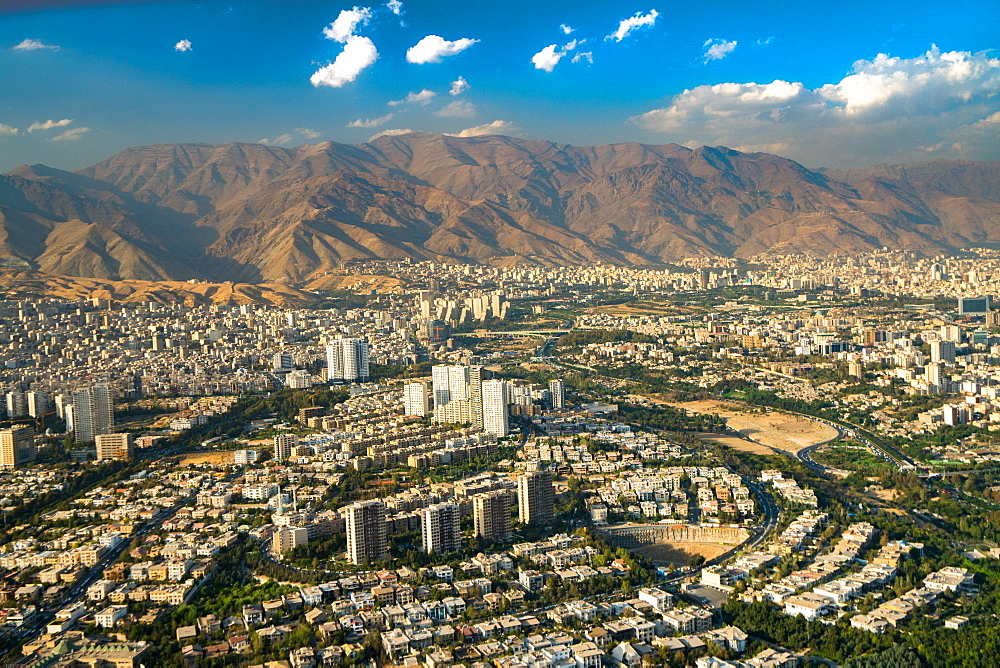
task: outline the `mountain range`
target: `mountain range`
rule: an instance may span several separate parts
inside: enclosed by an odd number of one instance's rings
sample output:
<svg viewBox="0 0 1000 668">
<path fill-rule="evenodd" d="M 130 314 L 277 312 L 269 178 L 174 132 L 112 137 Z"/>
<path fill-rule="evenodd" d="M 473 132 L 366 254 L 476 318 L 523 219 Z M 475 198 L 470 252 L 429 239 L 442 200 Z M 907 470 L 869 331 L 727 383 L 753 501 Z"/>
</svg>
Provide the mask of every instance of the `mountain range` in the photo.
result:
<svg viewBox="0 0 1000 668">
<path fill-rule="evenodd" d="M 721 148 L 631 143 L 584 147 L 498 136 L 458 137 L 411 132 L 356 146 L 329 142 L 293 148 L 238 143 L 158 145 L 128 149 L 90 167 L 72 173 L 42 165 L 22 166 L 0 177 L 0 263 L 11 268 L 71 276 L 162 281 L 195 278 L 220 281 L 302 283 L 356 260 L 402 258 L 508 265 L 657 264 L 694 256 L 748 257 L 761 254 L 860 252 L 885 247 L 936 254 L 1000 241 L 1000 163 L 950 161 L 838 171 L 812 170 L 784 157 Z"/>
</svg>

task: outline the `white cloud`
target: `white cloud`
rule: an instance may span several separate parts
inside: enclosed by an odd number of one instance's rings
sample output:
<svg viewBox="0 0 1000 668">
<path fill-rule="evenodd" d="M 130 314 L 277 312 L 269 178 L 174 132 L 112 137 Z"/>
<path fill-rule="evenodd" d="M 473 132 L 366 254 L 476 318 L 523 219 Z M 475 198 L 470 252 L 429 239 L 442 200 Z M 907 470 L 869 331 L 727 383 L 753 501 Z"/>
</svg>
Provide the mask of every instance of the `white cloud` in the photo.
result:
<svg viewBox="0 0 1000 668">
<path fill-rule="evenodd" d="M 387 129 L 371 136 L 367 141 L 370 142 L 380 137 L 387 136 L 396 136 L 408 134 L 413 133 L 418 131 L 410 129 Z"/>
<path fill-rule="evenodd" d="M 450 134 L 449 136 L 464 137 L 470 137 L 488 135 L 509 135 L 519 131 L 519 127 L 508 121 L 500 120 L 496 120 L 490 123 L 465 129 L 457 133 Z"/>
<path fill-rule="evenodd" d="M 993 126 L 1000 126 L 1000 110 L 977 122 L 972 126 L 975 128 L 987 128 Z"/>
<path fill-rule="evenodd" d="M 76 128 L 69 129 L 56 136 L 51 138 L 51 141 L 75 141 L 81 138 L 86 133 L 90 132 L 92 128 L 86 127 L 78 127 Z"/>
<path fill-rule="evenodd" d="M 605 38 L 607 40 L 614 40 L 619 43 L 632 32 L 641 27 L 654 25 L 659 14 L 654 8 L 650 12 L 644 15 L 638 12 L 634 16 L 621 20 L 617 29 Z"/>
<path fill-rule="evenodd" d="M 462 100 L 454 100 L 439 110 L 434 114 L 441 117 L 462 118 L 469 118 L 475 115 L 476 111 L 475 105 L 470 102 Z"/>
<path fill-rule="evenodd" d="M 828 84 L 817 90 L 821 97 L 838 104 L 842 104 L 844 112 L 853 116 L 869 112 L 882 113 L 883 109 L 896 110 L 908 100 L 917 99 L 922 105 L 934 108 L 944 108 L 956 101 L 967 101 L 983 97 L 995 97 L 1000 91 L 1000 59 L 986 57 L 984 53 L 954 52 L 941 53 L 935 46 L 928 52 L 914 59 L 902 59 L 881 54 L 871 61 L 858 60 L 854 65 L 852 73 L 836 84 Z"/>
<path fill-rule="evenodd" d="M 464 38 L 453 41 L 448 41 L 437 35 L 427 35 L 406 51 L 406 60 L 411 63 L 418 64 L 434 63 L 439 62 L 444 57 L 458 54 L 479 41 L 478 39 Z"/>
<path fill-rule="evenodd" d="M 559 50 L 557 44 L 551 44 L 532 56 L 531 61 L 535 68 L 548 72 L 552 72 L 554 68 L 565 54 L 563 51 Z"/>
<path fill-rule="evenodd" d="M 38 130 L 46 130 L 55 128 L 68 126 L 72 123 L 72 119 L 63 119 L 58 121 L 50 120 L 32 123 L 28 128 L 29 133 Z"/>
<path fill-rule="evenodd" d="M 340 87 L 355 80 L 363 70 L 374 63 L 378 57 L 378 52 L 373 42 L 367 37 L 352 35 L 347 38 L 343 51 L 338 55 L 335 61 L 317 70 L 310 78 L 311 84 L 317 87 L 322 86 Z"/>
<path fill-rule="evenodd" d="M 356 6 L 349 10 L 342 10 L 336 19 L 328 26 L 323 29 L 323 35 L 328 39 L 342 43 L 347 43 L 350 37 L 354 36 L 358 26 L 366 25 L 370 19 L 372 14 L 370 8 L 364 7 L 360 8 Z"/>
<path fill-rule="evenodd" d="M 718 60 L 725 57 L 737 47 L 737 40 L 729 41 L 717 38 L 706 40 L 702 47 L 707 47 L 703 56 L 706 63 L 710 60 Z"/>
<path fill-rule="evenodd" d="M 374 128 L 387 122 L 394 117 L 393 112 L 380 117 L 367 119 L 357 119 L 348 123 L 346 127 L 353 128 Z"/>
<path fill-rule="evenodd" d="M 437 95 L 436 92 L 427 89 L 423 89 L 418 92 L 410 92 L 405 98 L 398 100 L 394 100 L 387 102 L 388 106 L 398 106 L 406 104 L 426 104 Z"/>
<path fill-rule="evenodd" d="M 759 46 L 769 45 L 775 40 L 775 36 L 767 36 L 769 37 L 761 38 L 756 40 L 755 44 Z"/>
<path fill-rule="evenodd" d="M 560 28 L 565 35 L 569 35 L 575 31 L 575 29 L 568 25 L 564 24 L 560 24 Z"/>
<path fill-rule="evenodd" d="M 574 63 L 578 63 L 585 60 L 590 64 L 593 64 L 593 56 L 592 52 L 579 52 L 574 55 L 571 62 Z"/>
<path fill-rule="evenodd" d="M 448 93 L 453 96 L 459 95 L 467 91 L 470 87 L 469 83 L 460 75 L 456 80 L 452 82 Z"/>
<path fill-rule="evenodd" d="M 11 48 L 11 50 L 24 51 L 47 50 L 58 50 L 61 48 L 56 45 L 49 45 L 44 43 L 38 39 L 27 38 Z"/>
<path fill-rule="evenodd" d="M 401 15 L 403 4 L 400 0 L 390 0 L 386 3 L 386 7 L 394 14 L 397 15 Z"/>
<path fill-rule="evenodd" d="M 0 124 L 0 136 L 11 136 L 19 134 L 19 129 L 15 127 L 1 123 Z"/>
<path fill-rule="evenodd" d="M 174 50 L 180 52 L 186 52 L 192 50 L 192 45 L 191 41 L 186 39 L 182 39 L 174 45 Z"/>
<path fill-rule="evenodd" d="M 672 140 L 742 147 L 783 147 L 782 154 L 816 165 L 853 165 L 918 159 L 920 146 L 941 146 L 954 153 L 958 143 L 967 158 L 996 159 L 982 120 L 993 117 L 1000 94 L 1000 59 L 988 57 L 986 53 L 942 52 L 934 47 L 922 55 L 907 59 L 880 54 L 870 61 L 860 59 L 842 80 L 810 89 L 801 83 L 776 80 L 770 83 L 727 83 L 699 86 L 674 96 L 669 105 L 632 118 L 640 127 L 666 134 Z"/>
<path fill-rule="evenodd" d="M 561 59 L 580 44 L 584 43 L 587 40 L 572 40 L 560 49 L 556 44 L 549 45 L 532 56 L 531 61 L 535 68 L 551 73 Z M 575 58 L 573 62 L 577 62 Z"/>
<path fill-rule="evenodd" d="M 321 134 L 308 128 L 296 128 L 294 133 L 285 133 L 273 138 L 265 138 L 259 139 L 257 143 L 268 145 L 279 145 L 283 146 L 293 143 L 296 138 L 296 134 L 307 139 L 315 139 Z"/>
</svg>

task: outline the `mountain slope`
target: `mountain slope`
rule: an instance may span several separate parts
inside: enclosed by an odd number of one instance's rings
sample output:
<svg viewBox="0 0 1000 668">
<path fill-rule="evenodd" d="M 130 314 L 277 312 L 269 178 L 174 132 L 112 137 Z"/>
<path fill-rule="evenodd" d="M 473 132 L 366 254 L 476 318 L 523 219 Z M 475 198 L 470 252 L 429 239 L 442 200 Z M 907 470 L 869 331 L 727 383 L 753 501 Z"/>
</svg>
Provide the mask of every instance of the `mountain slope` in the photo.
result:
<svg viewBox="0 0 1000 668">
<path fill-rule="evenodd" d="M 290 149 L 250 144 L 182 144 L 130 148 L 76 174 L 41 166 L 23 167 L 0 178 L 0 248 L 3 264 L 77 276 L 117 276 L 155 280 L 196 277 L 225 280 L 301 282 L 357 259 L 406 258 L 503 264 L 660 263 L 692 256 L 750 256 L 763 253 L 862 251 L 885 246 L 937 253 L 960 247 L 1000 241 L 1000 163 L 939 162 L 836 172 L 810 170 L 784 157 L 709 147 L 653 146 L 634 143 L 582 147 L 496 136 L 464 138 L 413 133 L 354 146 L 330 142 Z"/>
</svg>

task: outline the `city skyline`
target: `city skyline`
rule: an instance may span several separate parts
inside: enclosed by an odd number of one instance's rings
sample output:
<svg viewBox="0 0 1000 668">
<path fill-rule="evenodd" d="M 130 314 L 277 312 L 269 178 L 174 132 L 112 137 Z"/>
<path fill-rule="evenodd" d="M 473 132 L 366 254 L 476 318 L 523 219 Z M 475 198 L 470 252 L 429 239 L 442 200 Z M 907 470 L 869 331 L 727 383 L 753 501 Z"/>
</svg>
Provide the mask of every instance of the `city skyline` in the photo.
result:
<svg viewBox="0 0 1000 668">
<path fill-rule="evenodd" d="M 306 304 L 171 303 L 125 303 L 87 297 L 0 299 L 4 423 L 0 425 L 0 567 L 7 604 L 0 646 L 19 668 L 54 661 L 173 665 L 219 657 L 239 668 L 287 660 L 290 668 L 311 668 L 343 659 L 434 667 L 475 651 L 501 665 L 537 664 L 538 657 L 594 668 L 610 662 L 719 668 L 801 664 L 812 656 L 851 667 L 853 659 L 909 657 L 907 665 L 975 665 L 996 633 L 998 530 L 996 524 L 1000 356 L 1000 251 L 982 249 L 957 258 L 883 250 L 842 257 L 692 258 L 670 269 L 611 266 L 494 267 L 403 261 L 351 265 L 350 276 L 381 281 Z M 345 347 L 365 350 L 371 378 L 347 380 Z M 768 627 L 780 634 L 765 648 L 753 642 Z M 704 653 L 711 643 L 727 649 L 726 659 Z"/>
</svg>

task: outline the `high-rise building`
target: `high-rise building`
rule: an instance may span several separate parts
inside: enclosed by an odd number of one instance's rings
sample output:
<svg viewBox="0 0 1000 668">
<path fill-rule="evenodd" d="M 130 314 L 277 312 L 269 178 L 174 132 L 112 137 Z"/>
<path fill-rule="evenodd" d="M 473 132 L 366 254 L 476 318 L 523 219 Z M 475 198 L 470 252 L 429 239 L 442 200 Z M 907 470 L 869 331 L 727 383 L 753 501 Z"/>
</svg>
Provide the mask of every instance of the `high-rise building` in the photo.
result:
<svg viewBox="0 0 1000 668">
<path fill-rule="evenodd" d="M 946 362 L 950 363 L 954 363 L 956 358 L 956 346 L 955 341 L 938 340 L 931 342 L 931 359 L 932 363 Z"/>
<path fill-rule="evenodd" d="M 130 433 L 113 433 L 111 434 L 100 434 L 95 437 L 95 443 L 96 457 L 97 461 L 112 460 L 130 460 L 133 456 L 133 435 Z"/>
<path fill-rule="evenodd" d="M 941 385 L 942 377 L 942 365 L 939 363 L 930 363 L 925 365 L 924 369 L 926 382 L 930 385 L 937 386 Z"/>
<path fill-rule="evenodd" d="M 559 379 L 553 379 L 549 381 L 550 402 L 553 410 L 563 410 L 565 407 L 565 385 L 563 380 Z"/>
<path fill-rule="evenodd" d="M 286 353 L 275 353 L 272 358 L 272 368 L 275 370 L 289 370 L 294 369 L 294 359 L 293 355 Z"/>
<path fill-rule="evenodd" d="M 48 393 L 41 391 L 27 392 L 27 412 L 31 417 L 40 418 L 49 412 L 49 397 Z"/>
<path fill-rule="evenodd" d="M 552 473 L 546 470 L 522 474 L 518 479 L 518 491 L 519 519 L 524 524 L 543 524 L 551 522 L 554 516 L 554 494 Z"/>
<path fill-rule="evenodd" d="M 385 505 L 380 501 L 373 500 L 351 504 L 346 508 L 346 524 L 348 555 L 351 562 L 355 564 L 364 564 L 378 561 L 384 559 L 388 554 L 387 537 L 386 512 Z"/>
<path fill-rule="evenodd" d="M 369 380 L 370 376 L 369 367 L 369 347 L 366 340 L 355 338 L 337 339 L 327 346 L 327 380 L 335 382 L 361 382 Z"/>
<path fill-rule="evenodd" d="M 63 416 L 66 426 L 66 432 L 75 432 L 75 406 L 71 403 L 64 404 Z"/>
<path fill-rule="evenodd" d="M 27 401 L 26 396 L 23 392 L 17 391 L 11 391 L 6 394 L 6 407 L 8 418 L 15 418 L 27 415 Z"/>
<path fill-rule="evenodd" d="M 30 427 L 23 426 L 0 430 L 0 468 L 16 469 L 34 460 L 36 453 L 34 439 L 34 430 Z"/>
<path fill-rule="evenodd" d="M 404 415 L 422 417 L 426 416 L 431 411 L 431 394 L 426 384 L 422 382 L 407 383 L 404 387 Z"/>
<path fill-rule="evenodd" d="M 474 419 L 473 409 L 470 392 L 470 367 L 461 365 L 448 366 L 444 365 L 437 365 L 432 368 L 432 381 L 434 404 L 434 421 L 441 423 L 471 423 Z"/>
<path fill-rule="evenodd" d="M 104 383 L 79 389 L 73 393 L 73 402 L 74 406 L 73 419 L 76 441 L 81 443 L 94 442 L 96 435 L 112 433 L 114 426 L 113 395 L 110 387 Z"/>
<path fill-rule="evenodd" d="M 961 339 L 961 329 L 958 325 L 945 324 L 940 326 L 939 338 L 943 341 L 959 342 Z"/>
<path fill-rule="evenodd" d="M 468 376 L 469 396 L 473 427 L 477 429 L 483 429 L 484 425 L 483 404 L 483 389 L 482 387 L 484 370 L 482 366 L 469 366 Z"/>
<path fill-rule="evenodd" d="M 492 540 L 502 539 L 510 535 L 510 520 L 511 492 L 504 490 L 499 490 L 473 496 L 475 535 Z"/>
<path fill-rule="evenodd" d="M 72 404 L 72 399 L 71 395 L 65 394 L 59 394 L 55 396 L 54 401 L 55 410 L 58 418 L 65 419 L 65 407 Z"/>
<path fill-rule="evenodd" d="M 943 406 L 943 422 L 947 425 L 951 426 L 965 424 L 971 421 L 972 417 L 971 409 L 968 405 L 962 404 L 947 404 Z"/>
<path fill-rule="evenodd" d="M 275 461 L 287 461 L 291 456 L 293 448 L 298 445 L 298 437 L 293 434 L 278 434 L 273 437 L 274 454 L 273 454 Z"/>
<path fill-rule="evenodd" d="M 499 379 L 485 381 L 481 384 L 482 390 L 482 398 L 483 430 L 499 437 L 506 437 L 509 432 L 509 412 L 507 400 L 507 383 Z"/>
<path fill-rule="evenodd" d="M 435 410 L 445 405 L 451 401 L 450 374 L 451 367 L 446 365 L 436 365 L 432 367 L 433 404 Z"/>
<path fill-rule="evenodd" d="M 461 546 L 460 514 L 458 505 L 451 503 L 440 503 L 421 509 L 420 513 L 424 552 L 431 554 L 447 553 L 457 551 Z"/>
</svg>

